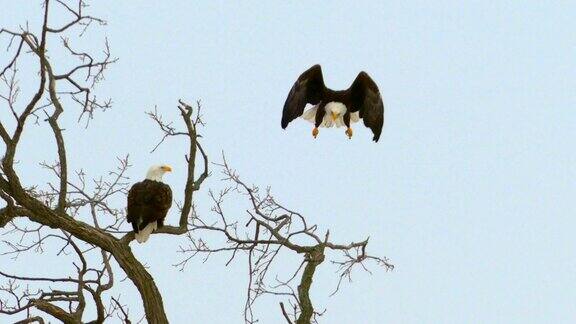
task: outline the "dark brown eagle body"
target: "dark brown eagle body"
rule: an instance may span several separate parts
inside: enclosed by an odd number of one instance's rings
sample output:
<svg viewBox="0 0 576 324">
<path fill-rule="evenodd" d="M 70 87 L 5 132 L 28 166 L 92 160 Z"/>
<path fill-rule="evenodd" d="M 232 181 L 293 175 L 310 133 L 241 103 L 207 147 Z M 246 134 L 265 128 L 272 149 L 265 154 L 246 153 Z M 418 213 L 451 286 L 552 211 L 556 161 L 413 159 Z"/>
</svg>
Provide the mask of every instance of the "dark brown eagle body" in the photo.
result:
<svg viewBox="0 0 576 324">
<path fill-rule="evenodd" d="M 167 213 L 171 206 L 172 202 L 172 193 L 171 189 L 168 185 L 161 182 L 146 179 L 133 185 L 129 191 L 128 195 L 127 214 L 127 221 L 132 224 L 135 233 L 142 231 L 147 225 L 156 222 L 158 228 L 162 227 Z"/>
<path fill-rule="evenodd" d="M 317 64 L 301 74 L 291 89 L 284 105 L 281 124 L 282 128 L 286 128 L 291 121 L 303 115 L 306 104 L 318 105 L 315 118 L 315 128 L 320 126 L 326 113 L 326 105 L 332 102 L 343 104 L 346 108 L 346 112 L 343 116 L 343 123 L 350 129 L 350 118 L 352 113 L 358 113 L 359 117 L 363 120 L 365 126 L 371 129 L 374 135 L 373 140 L 377 142 L 381 134 L 384 121 L 384 105 L 378 88 L 376 84 L 369 76 L 366 72 L 360 72 L 352 84 L 347 90 L 335 91 L 326 87 L 324 83 L 321 67 Z"/>
</svg>

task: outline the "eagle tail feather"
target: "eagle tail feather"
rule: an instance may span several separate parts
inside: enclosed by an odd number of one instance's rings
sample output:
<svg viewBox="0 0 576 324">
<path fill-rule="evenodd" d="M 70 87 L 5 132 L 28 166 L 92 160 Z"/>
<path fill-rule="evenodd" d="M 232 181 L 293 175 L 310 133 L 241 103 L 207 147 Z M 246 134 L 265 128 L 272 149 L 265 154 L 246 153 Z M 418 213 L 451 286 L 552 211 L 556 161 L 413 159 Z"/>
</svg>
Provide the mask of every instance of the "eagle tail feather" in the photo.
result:
<svg viewBox="0 0 576 324">
<path fill-rule="evenodd" d="M 315 106 L 307 110 L 303 113 L 302 118 L 312 123 L 315 123 L 316 114 L 318 109 L 319 105 L 315 105 Z"/>
<path fill-rule="evenodd" d="M 149 237 L 153 231 L 157 229 L 157 222 L 153 222 L 148 224 L 148 225 L 138 232 L 135 232 L 135 237 L 138 243 L 145 243 L 149 238 Z"/>
</svg>

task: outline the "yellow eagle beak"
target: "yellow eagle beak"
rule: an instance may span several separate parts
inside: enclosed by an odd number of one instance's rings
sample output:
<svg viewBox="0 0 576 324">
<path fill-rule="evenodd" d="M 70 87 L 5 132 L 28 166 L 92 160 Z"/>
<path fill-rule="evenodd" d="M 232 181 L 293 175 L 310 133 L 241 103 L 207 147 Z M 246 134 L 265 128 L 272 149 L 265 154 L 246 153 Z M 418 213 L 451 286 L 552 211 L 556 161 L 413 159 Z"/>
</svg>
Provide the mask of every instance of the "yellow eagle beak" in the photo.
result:
<svg viewBox="0 0 576 324">
<path fill-rule="evenodd" d="M 166 166 L 161 166 L 161 170 L 165 171 L 166 172 L 172 172 L 172 168 L 170 166 L 164 165 Z"/>
<path fill-rule="evenodd" d="M 333 112 L 331 112 L 332 118 L 334 121 L 338 118 L 338 114 L 337 114 Z"/>
</svg>

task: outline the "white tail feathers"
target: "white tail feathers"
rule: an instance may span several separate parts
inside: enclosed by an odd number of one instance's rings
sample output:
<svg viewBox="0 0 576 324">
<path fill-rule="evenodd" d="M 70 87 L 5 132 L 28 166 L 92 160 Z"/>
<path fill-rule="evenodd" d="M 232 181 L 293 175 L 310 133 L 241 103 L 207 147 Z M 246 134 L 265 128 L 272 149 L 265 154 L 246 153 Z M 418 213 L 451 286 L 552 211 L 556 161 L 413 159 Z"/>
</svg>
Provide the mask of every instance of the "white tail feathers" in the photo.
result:
<svg viewBox="0 0 576 324">
<path fill-rule="evenodd" d="M 359 113 L 360 112 L 354 112 L 350 114 L 350 119 L 352 124 L 353 123 L 358 122 L 360 120 Z"/>
<path fill-rule="evenodd" d="M 302 118 L 310 122 L 315 123 L 315 119 L 317 110 L 318 109 L 318 105 L 315 105 L 315 106 L 307 110 L 303 113 Z"/>
<path fill-rule="evenodd" d="M 138 243 L 145 243 L 149 238 L 149 237 L 153 231 L 157 229 L 157 222 L 153 222 L 148 224 L 145 228 L 135 234 L 135 237 Z"/>
</svg>

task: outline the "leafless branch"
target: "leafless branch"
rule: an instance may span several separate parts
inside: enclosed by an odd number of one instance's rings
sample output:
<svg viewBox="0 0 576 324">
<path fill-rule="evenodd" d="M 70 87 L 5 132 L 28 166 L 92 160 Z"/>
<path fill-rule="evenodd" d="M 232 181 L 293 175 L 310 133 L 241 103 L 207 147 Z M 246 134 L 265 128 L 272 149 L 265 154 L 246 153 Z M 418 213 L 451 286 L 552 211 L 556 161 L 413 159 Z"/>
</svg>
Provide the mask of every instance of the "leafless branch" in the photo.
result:
<svg viewBox="0 0 576 324">
<path fill-rule="evenodd" d="M 26 314 L 24 322 L 43 321 L 41 317 L 31 316 L 32 309 L 46 313 L 65 322 L 80 322 L 88 299 L 95 303 L 97 324 L 117 313 L 123 313 L 123 309 L 111 301 L 108 307 L 104 301 L 106 293 L 114 286 L 114 274 L 110 260 L 114 259 L 137 288 L 141 295 L 148 322 L 168 323 L 159 292 L 146 268 L 135 257 L 128 246 L 113 234 L 124 234 L 120 229 L 125 217 L 123 208 L 114 208 L 112 202 L 116 196 L 125 194 L 128 184 L 125 172 L 129 166 L 127 157 L 120 160 L 120 166 L 105 177 L 96 177 L 92 182 L 88 181 L 84 170 L 79 170 L 69 176 L 64 132 L 60 125 L 60 116 L 65 113 L 65 102 L 62 97 L 66 95 L 83 106 L 80 118 L 87 114 L 91 119 L 95 108 L 108 109 L 112 101 L 100 101 L 92 94 L 95 84 L 102 80 L 107 67 L 118 60 L 111 57 L 109 43 L 105 41 L 104 57 L 100 60 L 89 53 L 76 50 L 65 33 L 79 26 L 82 35 L 91 23 L 105 24 L 102 19 L 83 14 L 87 4 L 82 0 L 77 0 L 75 7 L 72 2 L 43 0 L 43 24 L 37 35 L 26 26 L 19 31 L 0 29 L 0 36 L 9 36 L 8 49 L 14 49 L 6 66 L 0 67 L 0 81 L 4 86 L 0 97 L 15 120 L 13 129 L 9 129 L 7 120 L 0 119 L 0 136 L 6 145 L 0 169 L 0 196 L 6 204 L 0 211 L 0 224 L 7 238 L 0 253 L 14 257 L 31 252 L 42 253 L 59 245 L 56 256 L 76 255 L 76 260 L 72 264 L 76 270 L 76 276 L 53 278 L 16 275 L 5 272 L 0 273 L 8 282 L 0 292 L 12 297 L 12 302 L 2 299 L 0 314 Z M 57 177 L 56 184 L 49 182 L 44 189 L 37 185 L 27 188 L 22 185 L 14 165 L 16 152 L 31 116 L 38 118 L 38 112 L 44 112 L 56 143 L 57 159 L 55 163 L 44 162 L 40 165 Z M 38 62 L 39 80 L 36 91 L 22 109 L 17 101 L 21 89 L 16 76 L 18 62 L 23 55 L 30 55 Z M 54 58 L 47 55 L 48 34 L 60 35 L 63 47 L 71 57 L 80 60 L 79 64 L 66 72 L 58 73 Z M 53 28 L 49 18 L 57 6 L 73 15 L 73 20 Z M 38 285 L 38 290 L 23 288 L 20 283 Z M 100 264 L 89 265 L 98 255 Z M 70 86 L 73 90 L 60 90 Z M 43 97 L 47 104 L 40 104 Z"/>
<path fill-rule="evenodd" d="M 218 193 L 211 191 L 210 196 L 213 203 L 212 211 L 215 218 L 210 220 L 196 216 L 191 226 L 191 233 L 196 233 L 188 235 L 189 244 L 179 249 L 186 257 L 175 265 L 182 270 L 193 257 L 204 254 L 205 260 L 214 253 L 230 253 L 229 263 L 241 252 L 247 253 L 248 261 L 249 285 L 247 289 L 247 298 L 244 312 L 246 324 L 257 322 L 252 308 L 258 298 L 263 295 L 287 296 L 295 307 L 291 318 L 282 303 L 281 308 L 282 314 L 286 320 L 296 323 L 306 323 L 315 322 L 317 317 L 323 314 L 314 310 L 309 294 L 316 268 L 323 263 L 327 250 L 338 252 L 344 257 L 344 261 L 331 261 L 340 266 L 340 277 L 337 289 L 343 278 L 351 278 L 352 270 L 358 266 L 368 272 L 367 262 L 374 261 L 388 270 L 392 270 L 393 266 L 387 259 L 368 255 L 366 251 L 368 240 L 343 244 L 331 242 L 329 230 L 322 237 L 318 232 L 318 226 L 308 224 L 304 216 L 283 206 L 273 197 L 269 188 L 263 191 L 257 187 L 247 185 L 229 165 L 224 156 L 223 162 L 215 165 L 221 168 L 223 181 L 228 185 Z M 287 280 L 282 280 L 277 277 L 270 280 L 274 262 L 282 251 L 289 251 L 303 256 L 303 261 Z M 231 218 L 227 216 L 225 202 L 227 197 L 234 193 L 246 197 L 250 205 L 245 214 L 246 221 L 241 225 L 237 217 Z M 211 232 L 220 234 L 224 240 L 224 244 L 220 243 L 213 247 L 200 237 Z"/>
<path fill-rule="evenodd" d="M 152 151 L 156 150 L 167 138 L 182 136 L 186 137 L 189 143 L 189 148 L 188 153 L 184 157 L 187 167 L 187 175 L 186 184 L 184 192 L 184 202 L 180 210 L 179 222 L 177 226 L 165 225 L 157 230 L 156 233 L 160 233 L 174 235 L 183 235 L 188 233 L 190 229 L 190 219 L 193 218 L 193 198 L 194 192 L 200 190 L 202 184 L 209 175 L 208 163 L 209 159 L 206 153 L 199 142 L 200 135 L 197 133 L 197 125 L 204 125 L 200 112 L 202 108 L 201 104 L 198 100 L 195 108 L 179 99 L 179 107 L 180 115 L 186 129 L 181 131 L 176 129 L 172 122 L 167 122 L 159 112 L 157 106 L 153 111 L 146 113 L 159 128 L 163 135 L 159 143 L 156 144 Z M 202 173 L 196 177 L 196 164 L 198 150 L 202 159 L 203 169 Z M 127 243 L 134 239 L 133 233 L 128 233 L 122 239 L 123 242 Z"/>
</svg>

